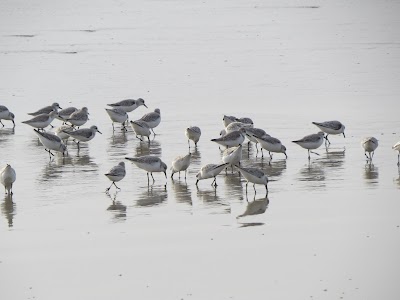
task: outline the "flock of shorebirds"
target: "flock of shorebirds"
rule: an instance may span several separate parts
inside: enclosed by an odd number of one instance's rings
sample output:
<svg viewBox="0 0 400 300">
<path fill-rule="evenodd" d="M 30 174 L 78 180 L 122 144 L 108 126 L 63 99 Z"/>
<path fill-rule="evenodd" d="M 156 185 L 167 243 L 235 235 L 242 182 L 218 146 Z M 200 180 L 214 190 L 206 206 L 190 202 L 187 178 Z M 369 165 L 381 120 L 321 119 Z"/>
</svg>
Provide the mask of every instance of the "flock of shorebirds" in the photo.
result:
<svg viewBox="0 0 400 300">
<path fill-rule="evenodd" d="M 258 143 L 261 147 L 261 152 L 263 157 L 263 150 L 267 150 L 272 161 L 272 153 L 283 153 L 287 159 L 286 148 L 279 139 L 270 136 L 262 129 L 254 127 L 253 121 L 249 118 L 240 118 L 224 115 L 223 120 L 224 129 L 220 133 L 220 137 L 210 140 L 226 148 L 222 154 L 222 164 L 207 164 L 202 166 L 196 177 L 196 187 L 200 180 L 213 178 L 211 185 L 217 187 L 216 176 L 224 169 L 230 167 L 235 168 L 247 179 L 246 190 L 249 182 L 253 184 L 254 192 L 256 184 L 261 184 L 265 186 L 268 196 L 268 177 L 261 169 L 244 167 L 239 164 L 242 158 L 242 145 L 247 137 L 249 142 L 254 142 L 258 153 Z M 51 151 L 59 152 L 64 156 L 67 151 L 66 141 L 70 138 L 77 144 L 79 150 L 79 142 L 87 142 L 93 139 L 97 132 L 101 134 L 98 128 L 94 125 L 88 128 L 81 128 L 88 120 L 89 113 L 87 106 L 80 109 L 72 107 L 62 109 L 58 103 L 54 103 L 30 114 L 32 118 L 22 122 L 33 127 L 36 134 L 51 158 L 55 154 Z M 146 138 L 149 144 L 151 132 L 155 136 L 154 128 L 161 123 L 161 112 L 158 108 L 134 121 L 129 121 L 128 113 L 141 106 L 147 107 L 144 100 L 140 98 L 123 100 L 116 103 L 108 104 L 111 108 L 106 108 L 114 129 L 114 123 L 120 123 L 123 130 L 127 131 L 126 126 L 130 124 L 138 139 L 142 141 Z M 330 143 L 328 136 L 341 134 L 345 137 L 345 127 L 340 121 L 329 121 L 325 122 L 311 122 L 322 131 L 315 134 L 311 134 L 293 142 L 297 144 L 308 151 L 308 158 L 310 161 L 310 154 L 324 143 Z M 163 172 L 167 178 L 167 165 L 157 156 L 148 155 L 137 157 L 124 157 L 128 160 L 147 172 L 148 183 L 150 182 L 149 173 L 154 181 L 153 172 Z M 4 187 L 7 194 L 12 195 L 12 186 L 16 179 L 16 172 L 8 163 L 0 172 L 0 180 Z M 116 182 L 120 181 L 126 176 L 125 163 L 121 162 L 104 175 L 113 183 L 106 189 L 107 193 L 113 185 L 118 189 Z M 190 151 L 187 155 L 178 157 L 172 162 L 171 171 L 171 178 L 177 173 L 184 172 L 186 177 L 186 172 L 190 164 L 191 156 Z M 372 161 L 373 155 L 378 146 L 378 140 L 373 137 L 367 137 L 362 140 L 361 144 L 364 149 L 367 160 Z M 201 131 L 199 127 L 193 125 L 185 130 L 189 148 L 191 140 L 196 148 L 201 136 Z M 0 124 L 4 127 L 2 120 L 10 120 L 15 128 L 14 115 L 7 107 L 0 105 Z M 50 125 L 55 118 L 60 120 L 64 123 L 55 129 L 54 132 L 43 130 Z M 398 152 L 398 163 L 400 167 L 400 140 L 392 148 Z"/>
</svg>

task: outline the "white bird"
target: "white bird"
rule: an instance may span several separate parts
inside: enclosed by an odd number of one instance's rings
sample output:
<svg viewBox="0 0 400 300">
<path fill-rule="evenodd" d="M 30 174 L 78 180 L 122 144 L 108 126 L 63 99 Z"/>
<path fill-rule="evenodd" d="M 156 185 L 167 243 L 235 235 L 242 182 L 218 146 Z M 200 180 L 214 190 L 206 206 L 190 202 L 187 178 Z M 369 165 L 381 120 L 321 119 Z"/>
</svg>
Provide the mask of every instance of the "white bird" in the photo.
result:
<svg viewBox="0 0 400 300">
<path fill-rule="evenodd" d="M 126 131 L 125 123 L 128 119 L 128 115 L 126 111 L 125 110 L 121 108 L 117 108 L 109 109 L 106 108 L 105 110 L 106 110 L 109 116 L 112 121 L 113 130 L 114 132 L 114 122 L 121 123 L 123 127 L 123 128 L 121 129 Z"/>
<path fill-rule="evenodd" d="M 147 123 L 154 135 L 154 136 L 156 135 L 153 129 L 159 125 L 161 121 L 161 118 L 160 109 L 156 108 L 153 112 L 148 113 L 143 116 L 142 117 L 140 120 L 144 121 Z"/>
<path fill-rule="evenodd" d="M 78 140 L 77 145 L 79 150 L 79 143 L 82 142 L 87 142 L 91 140 L 95 137 L 96 133 L 97 132 L 101 134 L 102 134 L 98 129 L 98 127 L 94 125 L 89 128 L 85 128 L 79 129 L 73 131 L 69 131 L 63 130 L 63 132 L 67 134 L 75 140 Z"/>
<path fill-rule="evenodd" d="M 397 165 L 400 165 L 400 141 L 398 142 L 394 145 L 393 145 L 392 149 L 396 150 L 397 152 L 398 150 L 398 161 Z"/>
<path fill-rule="evenodd" d="M 21 122 L 36 128 L 44 130 L 43 129 L 46 127 L 50 125 L 51 125 L 51 123 L 58 114 L 57 111 L 52 111 L 48 114 L 41 114 L 36 116 L 29 120 Z"/>
<path fill-rule="evenodd" d="M 226 128 L 230 123 L 238 121 L 237 120 L 237 118 L 233 116 L 230 116 L 224 115 L 223 120 L 223 126 Z"/>
<path fill-rule="evenodd" d="M 303 148 L 307 149 L 308 151 L 308 158 L 310 161 L 310 152 L 318 155 L 320 154 L 310 151 L 310 150 L 319 148 L 322 144 L 324 139 L 324 132 L 321 131 L 316 134 L 314 134 L 308 135 L 299 140 L 293 141 L 292 142 L 297 144 Z"/>
<path fill-rule="evenodd" d="M 61 108 L 58 103 L 54 102 L 51 106 L 47 106 L 42 108 L 37 111 L 32 113 L 27 113 L 29 114 L 27 115 L 36 116 L 43 114 L 49 114 L 53 111 L 57 112 L 59 108 L 60 110 Z"/>
<path fill-rule="evenodd" d="M 49 157 L 54 156 L 54 154 L 50 151 L 52 150 L 60 152 L 64 155 L 64 151 L 65 152 L 67 148 L 63 142 L 62 142 L 61 138 L 56 135 L 49 132 L 42 132 L 37 129 L 33 129 L 38 136 L 40 141 L 45 148 L 45 150 L 49 153 Z"/>
<path fill-rule="evenodd" d="M 227 163 L 231 165 L 233 171 L 233 165 L 238 164 L 240 165 L 240 162 L 242 158 L 242 145 L 238 145 L 240 146 L 228 148 L 223 151 L 222 156 L 222 161 L 223 163 Z"/>
<path fill-rule="evenodd" d="M 89 118 L 88 117 L 89 113 L 88 112 L 88 108 L 86 107 L 84 107 L 72 113 L 66 120 L 68 122 L 72 125 L 74 126 L 78 126 L 78 127 L 83 125 L 87 122 Z"/>
<path fill-rule="evenodd" d="M 74 131 L 74 128 L 69 125 L 62 125 L 58 127 L 57 127 L 54 132 L 56 136 L 58 136 L 61 140 L 65 141 L 69 139 L 69 137 L 70 137 L 68 133 Z"/>
<path fill-rule="evenodd" d="M 256 138 L 261 138 L 265 136 L 271 136 L 262 129 L 258 128 L 253 128 L 249 127 L 251 128 L 245 128 L 246 130 L 246 136 L 249 140 L 249 143 L 251 142 L 255 143 L 257 152 L 258 154 L 258 145 L 257 147 L 258 142 Z M 262 157 L 263 155 L 262 149 L 261 147 Z M 247 145 L 249 146 L 249 144 Z"/>
<path fill-rule="evenodd" d="M 253 120 L 247 117 L 242 117 L 244 118 L 237 118 L 237 121 L 240 122 L 244 124 L 248 127 L 253 127 L 254 125 L 253 121 L 251 121 Z"/>
<path fill-rule="evenodd" d="M 15 115 L 11 112 L 10 112 L 6 106 L 0 105 L 0 124 L 4 127 L 4 125 L 1 121 L 2 120 L 11 120 L 13 123 L 13 127 L 15 127 L 15 123 L 14 121 Z"/>
<path fill-rule="evenodd" d="M 124 158 L 132 162 L 138 167 L 146 171 L 147 171 L 148 184 L 149 182 L 149 173 L 150 173 L 154 183 L 155 181 L 152 173 L 155 172 L 162 172 L 164 173 L 166 178 L 167 178 L 166 172 L 167 168 L 167 165 L 159 158 L 155 156 L 149 155 L 145 156 L 137 157 L 136 158 L 126 157 Z"/>
<path fill-rule="evenodd" d="M 130 121 L 130 124 L 132 128 L 135 132 L 136 134 L 136 138 L 137 138 L 142 141 L 143 141 L 143 136 L 146 136 L 148 139 L 149 144 L 150 142 L 150 141 L 149 137 L 151 133 L 149 125 L 145 121 L 141 120 L 137 120 L 135 121 Z M 138 137 L 141 136 L 142 138 Z"/>
<path fill-rule="evenodd" d="M 14 181 L 15 183 L 16 178 L 16 174 L 15 170 L 10 166 L 12 165 L 7 164 L 4 168 L 0 170 L 0 180 L 3 185 L 5 188 L 5 193 L 7 193 L 10 195 L 12 195 L 13 194 L 12 189 Z"/>
<path fill-rule="evenodd" d="M 374 153 L 374 152 L 378 146 L 378 140 L 374 137 L 367 137 L 362 140 L 361 144 L 365 151 L 365 155 L 367 158 L 367 160 L 372 160 Z M 368 158 L 367 152 L 369 153 L 369 157 Z"/>
<path fill-rule="evenodd" d="M 260 143 L 261 147 L 269 152 L 270 158 L 272 161 L 272 156 L 271 152 L 280 153 L 286 154 L 285 155 L 287 159 L 286 148 L 281 142 L 279 139 L 269 136 L 264 136 L 259 138 L 257 136 L 256 140 Z"/>
<path fill-rule="evenodd" d="M 69 118 L 71 114 L 79 110 L 75 107 L 67 107 L 69 108 L 62 109 L 58 111 L 58 114 L 57 119 L 64 121 Z"/>
<path fill-rule="evenodd" d="M 242 128 L 252 128 L 248 126 L 250 125 L 244 123 L 238 122 L 235 121 L 235 122 L 230 123 L 227 127 L 220 131 L 220 137 L 225 136 L 226 134 L 231 132 L 240 130 Z"/>
<path fill-rule="evenodd" d="M 171 177 L 173 180 L 173 175 L 178 172 L 179 174 L 179 179 L 180 177 L 180 172 L 183 171 L 185 172 L 185 180 L 186 178 L 186 173 L 191 161 L 191 153 L 188 154 L 184 156 L 179 156 L 175 158 L 172 162 L 171 171 L 172 172 Z"/>
<path fill-rule="evenodd" d="M 216 177 L 229 163 L 218 164 L 207 164 L 203 166 L 197 174 L 196 177 L 197 178 L 196 182 L 196 186 L 197 186 L 199 181 L 202 180 L 210 178 L 214 178 L 214 179 L 211 184 L 211 185 L 216 187 L 217 185 L 216 181 Z"/>
<path fill-rule="evenodd" d="M 320 130 L 326 133 L 327 134 L 325 137 L 326 141 L 330 144 L 330 142 L 328 138 L 328 135 L 331 134 L 335 135 L 338 134 L 343 134 L 344 138 L 345 136 L 345 132 L 344 134 L 345 127 L 341 122 L 334 120 L 335 121 L 317 122 L 312 122 L 312 124 L 313 124 L 320 128 Z"/>
<path fill-rule="evenodd" d="M 126 175 L 125 164 L 124 162 L 120 162 L 119 164 L 111 168 L 105 175 L 112 183 L 106 190 L 107 193 L 113 185 L 118 189 L 121 189 L 114 183 L 123 179 L 125 176 Z"/>
<path fill-rule="evenodd" d="M 223 146 L 230 147 L 238 146 L 238 145 L 242 144 L 245 138 L 245 134 L 246 132 L 244 128 L 241 128 L 241 129 L 237 131 L 233 131 L 219 138 L 213 139 L 211 141 L 215 142 Z"/>
<path fill-rule="evenodd" d="M 113 107 L 116 108 L 120 108 L 122 109 L 126 112 L 131 112 L 140 106 L 144 105 L 147 109 L 147 107 L 144 100 L 142 98 L 138 98 L 137 100 L 132 99 L 128 99 L 120 101 L 115 103 L 109 104 L 108 105 Z"/>
<path fill-rule="evenodd" d="M 253 188 L 256 193 L 255 184 L 260 184 L 265 185 L 266 191 L 266 198 L 268 195 L 268 181 L 269 181 L 267 176 L 264 172 L 259 169 L 255 168 L 244 168 L 238 166 L 238 165 L 234 165 L 241 173 L 245 178 L 247 180 L 246 187 L 246 195 L 247 193 L 248 184 L 249 182 L 253 183 Z"/>
<path fill-rule="evenodd" d="M 197 144 L 199 140 L 201 135 L 201 131 L 199 127 L 195 126 L 193 126 L 186 128 L 185 133 L 185 134 L 188 139 L 188 144 L 190 149 L 190 140 L 191 140 L 195 143 L 195 147 L 197 147 Z"/>
</svg>

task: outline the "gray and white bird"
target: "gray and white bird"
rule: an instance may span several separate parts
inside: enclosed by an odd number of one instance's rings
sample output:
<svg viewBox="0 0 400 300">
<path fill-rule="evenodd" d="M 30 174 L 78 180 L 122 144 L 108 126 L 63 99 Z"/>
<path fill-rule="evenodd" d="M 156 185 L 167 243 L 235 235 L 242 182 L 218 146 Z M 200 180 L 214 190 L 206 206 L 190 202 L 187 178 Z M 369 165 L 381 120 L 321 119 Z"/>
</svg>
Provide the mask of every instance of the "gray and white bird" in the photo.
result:
<svg viewBox="0 0 400 300">
<path fill-rule="evenodd" d="M 52 105 L 44 107 L 32 113 L 28 113 L 28 115 L 35 116 L 37 116 L 43 114 L 49 114 L 53 111 L 58 112 L 58 109 L 62 109 L 61 108 L 58 103 L 54 102 Z"/>
<path fill-rule="evenodd" d="M 257 152 L 258 154 L 258 145 L 257 147 L 258 142 L 257 138 L 261 138 L 265 136 L 270 136 L 270 135 L 266 133 L 263 129 L 251 127 L 245 128 L 246 130 L 246 136 L 248 139 L 250 144 L 250 142 L 251 142 L 255 143 Z M 262 157 L 263 155 L 262 149 L 261 147 Z M 249 144 L 248 145 L 249 147 Z"/>
<path fill-rule="evenodd" d="M 201 136 L 201 131 L 199 127 L 195 126 L 192 126 L 187 128 L 186 127 L 185 134 L 188 140 L 189 149 L 190 147 L 190 140 L 191 140 L 195 143 L 195 147 L 197 147 L 197 144 Z"/>
<path fill-rule="evenodd" d="M 223 163 L 227 163 L 231 165 L 233 171 L 233 165 L 238 164 L 240 165 L 240 162 L 242 158 L 242 145 L 238 145 L 240 146 L 232 147 L 228 148 L 223 151 L 222 156 L 222 161 Z"/>
<path fill-rule="evenodd" d="M 114 183 L 120 181 L 126 176 L 125 164 L 124 162 L 120 162 L 119 164 L 113 167 L 105 174 L 104 174 L 112 183 L 106 190 L 107 193 L 113 185 L 118 189 L 121 189 Z"/>
<path fill-rule="evenodd" d="M 214 179 L 211 184 L 211 185 L 216 187 L 217 185 L 216 181 L 216 177 L 225 167 L 229 165 L 229 163 L 225 163 L 221 164 L 207 164 L 201 167 L 200 171 L 197 173 L 196 178 L 196 186 L 198 186 L 198 181 L 210 178 L 214 178 Z"/>
<path fill-rule="evenodd" d="M 261 184 L 265 186 L 266 190 L 266 198 L 268 195 L 268 183 L 269 181 L 267 176 L 262 170 L 255 168 L 246 168 L 240 167 L 236 164 L 235 166 L 241 173 L 245 178 L 247 180 L 246 187 L 246 195 L 247 193 L 248 184 L 249 182 L 253 183 L 253 187 L 256 194 L 256 191 L 255 184 Z"/>
<path fill-rule="evenodd" d="M 279 139 L 269 136 L 264 136 L 259 138 L 257 136 L 256 140 L 260 143 L 261 147 L 269 152 L 270 158 L 272 161 L 272 156 L 271 152 L 279 153 L 283 153 L 287 159 L 286 148 L 281 142 Z"/>
<path fill-rule="evenodd" d="M 237 118 L 233 116 L 224 115 L 223 118 L 223 125 L 225 129 L 230 123 L 238 121 L 237 120 Z"/>
<path fill-rule="evenodd" d="M 155 180 L 152 173 L 156 172 L 162 172 L 164 173 L 166 178 L 167 178 L 166 172 L 167 168 L 167 165 L 159 158 L 155 156 L 149 155 L 145 156 L 137 157 L 126 157 L 124 158 L 132 162 L 138 167 L 141 169 L 145 170 L 147 173 L 148 183 L 149 185 L 149 174 L 150 172 L 154 184 Z"/>
<path fill-rule="evenodd" d="M 363 139 L 362 140 L 361 144 L 365 151 L 365 155 L 368 161 L 369 159 L 371 162 L 374 155 L 374 152 L 378 146 L 378 140 L 374 137 L 367 137 Z M 369 155 L 368 157 L 367 153 L 368 151 Z"/>
<path fill-rule="evenodd" d="M 223 136 L 219 138 L 214 139 L 210 140 L 224 146 L 228 147 L 226 148 L 237 146 L 243 143 L 243 142 L 245 138 L 245 134 L 246 132 L 244 128 L 238 129 L 240 130 L 230 132 Z"/>
<path fill-rule="evenodd" d="M 50 151 L 53 150 L 59 152 L 63 154 L 63 157 L 67 148 L 65 144 L 62 142 L 61 138 L 54 134 L 49 132 L 42 132 L 37 129 L 33 129 L 38 136 L 40 141 L 45 148 L 45 151 L 49 153 L 49 157 L 54 156 L 54 154 Z"/>
<path fill-rule="evenodd" d="M 64 121 L 69 118 L 71 114 L 79 110 L 75 107 L 68 107 L 63 109 L 62 109 L 58 111 L 58 114 L 57 119 Z"/>
<path fill-rule="evenodd" d="M 119 108 L 124 110 L 126 112 L 131 112 L 140 106 L 144 105 L 147 109 L 147 107 L 144 100 L 141 98 L 136 99 L 138 100 L 132 99 L 127 99 L 114 103 L 110 104 L 106 104 L 108 105 L 115 108 Z"/>
<path fill-rule="evenodd" d="M 320 154 L 310 151 L 311 150 L 319 148 L 322 144 L 324 139 L 324 132 L 321 131 L 316 134 L 314 134 L 308 135 L 299 140 L 293 141 L 292 142 L 297 144 L 303 148 L 307 149 L 308 151 L 308 158 L 310 161 L 310 152 L 318 155 Z"/>
<path fill-rule="evenodd" d="M 341 122 L 334 120 L 335 121 L 317 122 L 312 122 L 312 124 L 316 125 L 319 129 L 325 133 L 326 133 L 325 140 L 330 144 L 328 137 L 329 134 L 335 135 L 339 134 L 343 134 L 343 137 L 345 137 L 345 132 L 344 134 L 345 127 Z"/>
<path fill-rule="evenodd" d="M 69 131 L 63 130 L 63 132 L 67 134 L 76 141 L 76 140 L 79 142 L 76 142 L 79 150 L 79 144 L 81 142 L 87 142 L 91 140 L 95 137 L 96 133 L 97 132 L 101 134 L 102 134 L 98 129 L 98 127 L 94 125 L 89 128 L 85 128 L 79 129 L 73 131 Z"/>
<path fill-rule="evenodd" d="M 51 123 L 58 114 L 56 111 L 52 111 L 48 114 L 41 114 L 36 116 L 29 120 L 21 122 L 27 124 L 35 128 L 42 129 L 42 130 L 46 127 L 50 125 L 51 125 Z"/>
<path fill-rule="evenodd" d="M 171 173 L 171 177 L 173 180 L 173 175 L 178 172 L 179 174 L 179 179 L 180 177 L 180 172 L 183 171 L 185 172 L 185 180 L 186 178 L 186 173 L 191 161 L 191 153 L 188 154 L 183 156 L 179 156 L 175 158 L 172 162 L 172 165 L 170 169 L 172 174 Z"/>
<path fill-rule="evenodd" d="M 15 115 L 11 112 L 10 112 L 6 106 L 0 105 L 0 123 L 4 128 L 4 125 L 1 120 L 9 120 L 13 122 L 13 127 L 15 127 L 15 123 L 14 121 Z"/>
<path fill-rule="evenodd" d="M 16 174 L 15 170 L 10 166 L 12 165 L 7 164 L 5 167 L 0 170 L 0 181 L 2 185 L 3 185 L 5 189 L 5 193 L 11 196 L 13 193 L 12 189 L 13 185 L 16 180 Z"/>
<path fill-rule="evenodd" d="M 70 135 L 67 133 L 74 131 L 75 129 L 69 125 L 62 125 L 58 127 L 54 130 L 55 135 L 59 137 L 59 138 L 65 142 L 69 139 Z"/>
<path fill-rule="evenodd" d="M 161 118 L 160 109 L 156 108 L 153 112 L 148 113 L 143 116 L 142 116 L 140 120 L 144 121 L 147 123 L 154 135 L 154 136 L 156 135 L 153 129 L 159 125 L 161 121 Z"/>
<path fill-rule="evenodd" d="M 66 120 L 68 122 L 72 125 L 75 126 L 79 127 L 85 124 L 89 119 L 88 114 L 89 116 L 88 108 L 86 107 L 82 107 L 82 108 L 72 113 Z"/>
<path fill-rule="evenodd" d="M 126 111 L 124 109 L 120 108 L 116 108 L 110 109 L 107 108 L 105 109 L 109 116 L 112 121 L 113 131 L 115 130 L 114 127 L 114 122 L 123 124 L 122 125 L 122 130 L 126 131 L 125 123 L 128 119 L 128 115 Z"/>
<path fill-rule="evenodd" d="M 137 120 L 133 121 L 130 121 L 130 124 L 132 128 L 136 134 L 136 138 L 137 138 L 142 141 L 143 141 L 143 136 L 145 136 L 148 138 L 148 142 L 150 143 L 150 139 L 149 137 L 151 133 L 149 125 L 145 121 L 141 120 Z M 140 136 L 142 137 L 139 137 Z"/>
</svg>

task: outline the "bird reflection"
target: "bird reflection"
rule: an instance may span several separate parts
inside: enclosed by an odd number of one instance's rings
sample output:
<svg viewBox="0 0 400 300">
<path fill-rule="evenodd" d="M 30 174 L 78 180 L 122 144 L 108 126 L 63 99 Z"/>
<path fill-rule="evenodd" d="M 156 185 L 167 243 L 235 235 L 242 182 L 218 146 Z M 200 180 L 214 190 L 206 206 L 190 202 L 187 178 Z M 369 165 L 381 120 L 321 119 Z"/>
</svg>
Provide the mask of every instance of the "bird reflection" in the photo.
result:
<svg viewBox="0 0 400 300">
<path fill-rule="evenodd" d="M 255 198 L 251 201 L 250 202 L 246 195 L 247 205 L 245 211 L 241 214 L 236 217 L 238 218 L 243 217 L 245 216 L 263 214 L 267 209 L 269 204 L 269 200 L 267 197 L 256 199 Z"/>
<path fill-rule="evenodd" d="M 198 149 L 200 148 L 196 147 L 195 146 L 194 151 L 190 152 L 192 153 L 191 158 L 191 162 L 190 166 L 187 171 L 188 175 L 188 176 L 195 175 L 196 175 L 199 170 L 200 170 L 201 164 L 201 153 Z"/>
<path fill-rule="evenodd" d="M 377 166 L 376 168 L 372 162 L 373 161 L 367 161 L 364 167 L 364 179 L 366 179 L 366 183 L 370 185 L 374 185 L 378 184 L 379 180 L 379 171 Z"/>
<path fill-rule="evenodd" d="M 243 200 L 243 191 L 242 178 L 244 177 L 237 175 L 239 174 L 235 172 L 234 174 L 229 174 L 222 177 L 224 177 L 224 181 L 226 185 L 226 189 L 225 190 L 227 194 L 228 199 L 232 199 L 232 198 L 236 199 Z"/>
<path fill-rule="evenodd" d="M 118 192 L 116 192 L 112 195 L 111 195 L 108 193 L 105 194 L 112 200 L 112 204 L 106 210 L 115 213 L 113 214 L 115 221 L 122 221 L 126 220 L 126 211 L 127 207 L 125 205 L 121 204 L 121 202 L 116 200 L 116 197 Z"/>
<path fill-rule="evenodd" d="M 124 148 L 126 145 L 127 141 L 128 141 L 126 132 L 124 130 L 120 130 L 122 131 L 113 132 L 111 136 L 108 138 L 110 146 L 113 146 L 109 148 L 111 148 L 115 147 L 120 148 Z"/>
<path fill-rule="evenodd" d="M 280 178 L 287 167 L 287 160 L 285 159 L 278 159 L 280 160 L 275 160 L 269 164 L 269 166 L 266 170 L 267 175 L 272 179 L 272 178 L 276 179 Z"/>
<path fill-rule="evenodd" d="M 192 200 L 191 191 L 186 182 L 186 181 L 177 180 L 173 180 L 173 185 L 172 183 L 173 190 L 175 194 L 175 198 L 178 203 L 186 203 L 191 206 L 192 206 Z"/>
<path fill-rule="evenodd" d="M 309 163 L 304 167 L 300 169 L 299 176 L 298 180 L 301 182 L 310 183 L 310 184 L 307 188 L 318 188 L 325 187 L 325 172 L 323 167 L 320 162 L 316 161 L 317 162 L 313 161 L 315 162 Z"/>
<path fill-rule="evenodd" d="M 139 196 L 136 202 L 136 206 L 140 206 L 144 207 L 149 206 L 157 206 L 161 204 L 166 201 L 168 196 L 167 192 L 165 188 L 161 189 L 157 188 L 157 189 L 152 186 L 151 186 L 149 187 L 148 187 L 146 192 L 144 192 L 140 195 Z"/>
<path fill-rule="evenodd" d="M 10 135 L 14 135 L 15 133 L 15 128 L 0 128 L 0 136 L 4 135 L 5 136 Z"/>
<path fill-rule="evenodd" d="M 323 158 L 319 160 L 323 166 L 328 167 L 341 169 L 343 167 L 345 156 L 345 151 L 343 150 L 334 150 L 332 151 L 327 151 L 325 156 L 321 157 Z"/>
<path fill-rule="evenodd" d="M 229 203 L 223 201 L 217 194 L 217 193 L 216 189 L 210 190 L 205 190 L 203 191 L 198 189 L 197 192 L 197 196 L 199 200 L 201 202 L 204 209 L 211 210 L 211 213 L 215 213 L 230 214 L 231 212 L 231 208 Z"/>
<path fill-rule="evenodd" d="M 10 195 L 6 195 L 4 198 L 3 204 L 2 202 L 1 205 L 1 210 L 3 214 L 7 220 L 8 224 L 8 227 L 13 227 L 13 220 L 16 213 L 16 204 L 12 201 L 13 197 Z"/>
<path fill-rule="evenodd" d="M 394 179 L 394 180 L 400 188 L 400 166 L 398 166 L 398 178 Z"/>
<path fill-rule="evenodd" d="M 136 156 L 152 155 L 159 156 L 160 156 L 162 151 L 161 147 L 161 143 L 157 141 L 154 140 L 149 143 L 146 141 L 142 141 L 144 142 L 139 141 L 137 142 L 136 151 Z"/>
</svg>

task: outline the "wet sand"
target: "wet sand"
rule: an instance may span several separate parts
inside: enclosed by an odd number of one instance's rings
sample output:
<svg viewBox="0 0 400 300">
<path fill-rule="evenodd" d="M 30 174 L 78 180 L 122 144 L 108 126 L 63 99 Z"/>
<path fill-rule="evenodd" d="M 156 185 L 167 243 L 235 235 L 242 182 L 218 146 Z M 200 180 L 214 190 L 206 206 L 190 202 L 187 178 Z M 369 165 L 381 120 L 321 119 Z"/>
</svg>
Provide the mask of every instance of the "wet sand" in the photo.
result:
<svg viewBox="0 0 400 300">
<path fill-rule="evenodd" d="M 1 198 L 0 299 L 123 299 L 135 297 L 147 299 L 398 299 L 400 291 L 396 280 L 399 276 L 400 224 L 399 208 L 400 172 L 397 166 L 397 154 L 390 147 L 400 139 L 398 113 L 400 45 L 398 38 L 398 2 L 320 2 L 276 1 L 266 4 L 252 1 L 194 2 L 163 1 L 107 2 L 1 2 L 0 7 L 0 97 L 0 105 L 6 105 L 16 116 L 16 129 L 12 131 L 8 120 L 0 131 L 0 166 L 10 163 L 17 173 L 13 199 Z M 256 195 L 250 185 L 246 198 L 245 180 L 229 170 L 217 177 L 218 188 L 212 189 L 210 180 L 201 181 L 196 189 L 195 176 L 203 164 L 221 162 L 221 153 L 212 138 L 218 137 L 224 114 L 252 118 L 256 125 L 286 144 L 288 157 L 275 153 L 271 163 L 251 146 L 244 145 L 243 165 L 262 168 L 270 178 L 268 200 L 263 186 L 257 186 Z M 89 107 L 90 125 L 96 124 L 102 132 L 79 150 L 70 142 L 68 158 L 57 157 L 51 161 L 31 128 L 21 122 L 30 118 L 26 114 L 55 101 L 62 106 Z M 118 184 L 122 191 L 103 193 L 110 183 L 103 174 L 126 156 L 157 155 L 169 165 L 176 156 L 186 154 L 188 150 L 184 129 L 191 125 L 199 126 L 203 131 L 197 149 L 192 148 L 192 161 L 186 181 L 155 174 L 155 184 L 148 187 L 146 173 L 126 161 L 127 176 Z M 126 134 L 118 129 L 113 133 L 110 120 L 104 109 L 109 102 L 143 97 L 150 109 L 141 107 L 129 114 L 132 121 L 157 107 L 161 109 L 162 121 L 150 146 L 137 140 L 131 129 Z M 319 130 L 310 122 L 337 119 L 346 124 L 346 137 L 332 136 L 330 148 L 321 147 L 308 163 L 307 151 L 290 142 Z M 375 136 L 380 142 L 372 163 L 367 163 L 359 141 L 365 136 Z"/>
</svg>

